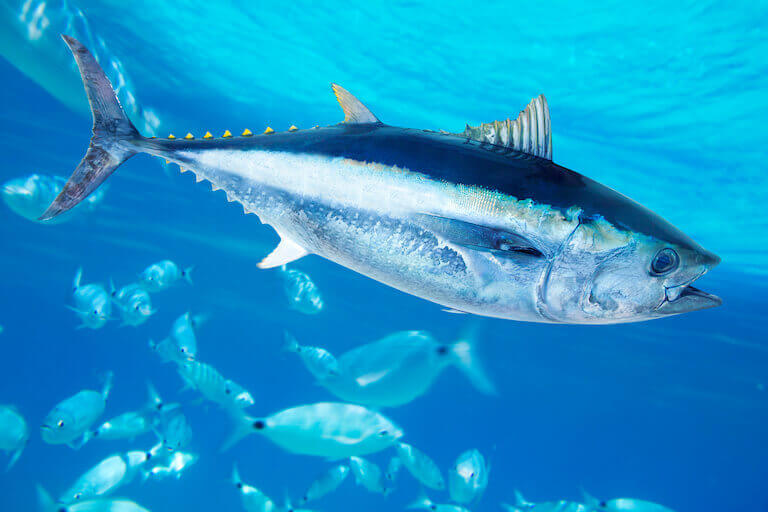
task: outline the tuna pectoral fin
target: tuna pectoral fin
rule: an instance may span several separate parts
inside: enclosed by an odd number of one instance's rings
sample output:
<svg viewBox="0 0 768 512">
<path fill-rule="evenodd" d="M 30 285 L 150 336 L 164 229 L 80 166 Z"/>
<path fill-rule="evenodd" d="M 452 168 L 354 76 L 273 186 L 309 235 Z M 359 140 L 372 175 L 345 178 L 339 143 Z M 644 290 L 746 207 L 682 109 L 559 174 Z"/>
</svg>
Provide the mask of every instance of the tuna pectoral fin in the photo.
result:
<svg viewBox="0 0 768 512">
<path fill-rule="evenodd" d="M 79 41 L 65 35 L 61 35 L 73 54 L 79 68 L 93 116 L 93 135 L 86 154 L 65 185 L 62 191 L 38 220 L 46 220 L 51 219 L 77 205 L 104 182 L 118 166 L 137 152 L 134 145 L 141 137 L 123 110 L 107 77 L 91 53 Z"/>
<path fill-rule="evenodd" d="M 309 254 L 304 248 L 289 238 L 281 235 L 281 240 L 275 249 L 256 266 L 262 269 L 268 269 L 282 266 L 297 260 Z"/>
<path fill-rule="evenodd" d="M 538 258 L 544 255 L 530 240 L 523 236 L 512 232 L 455 219 L 424 213 L 420 213 L 413 216 L 415 222 L 449 243 L 477 250 L 490 252 L 497 256 L 521 258 Z"/>
</svg>

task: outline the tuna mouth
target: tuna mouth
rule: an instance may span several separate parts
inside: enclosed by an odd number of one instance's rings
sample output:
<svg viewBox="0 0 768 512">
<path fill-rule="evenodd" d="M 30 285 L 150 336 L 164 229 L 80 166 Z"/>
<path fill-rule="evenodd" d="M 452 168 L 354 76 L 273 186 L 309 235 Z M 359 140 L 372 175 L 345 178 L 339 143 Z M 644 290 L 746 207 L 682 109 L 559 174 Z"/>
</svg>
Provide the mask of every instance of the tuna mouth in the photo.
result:
<svg viewBox="0 0 768 512">
<path fill-rule="evenodd" d="M 671 315 L 700 310 L 720 306 L 722 303 L 722 299 L 716 295 L 708 293 L 689 284 L 666 289 L 666 296 L 664 300 L 657 309 L 657 312 L 664 315 Z"/>
</svg>

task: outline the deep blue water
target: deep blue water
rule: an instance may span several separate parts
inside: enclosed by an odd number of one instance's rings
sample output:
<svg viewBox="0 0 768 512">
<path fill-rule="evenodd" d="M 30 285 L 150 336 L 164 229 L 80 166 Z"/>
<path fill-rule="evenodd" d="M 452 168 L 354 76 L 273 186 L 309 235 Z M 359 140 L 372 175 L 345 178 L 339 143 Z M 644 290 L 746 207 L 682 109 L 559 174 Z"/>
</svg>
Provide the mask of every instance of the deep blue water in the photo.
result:
<svg viewBox="0 0 768 512">
<path fill-rule="evenodd" d="M 173 320 L 186 310 L 210 315 L 198 334 L 200 357 L 252 391 L 256 416 L 299 404 L 333 399 L 281 345 L 286 327 L 300 339 L 339 353 L 397 330 L 425 329 L 447 343 L 472 321 L 481 325 L 482 350 L 500 396 L 481 396 L 457 370 L 448 369 L 425 397 L 385 413 L 403 426 L 406 440 L 426 452 L 445 469 L 466 449 L 478 448 L 493 464 L 487 493 L 473 511 L 495 510 L 519 488 L 532 501 L 579 497 L 580 486 L 602 498 L 625 496 L 653 500 L 679 511 L 768 510 L 768 342 L 765 335 L 768 247 L 766 148 L 768 101 L 768 5 L 764 2 L 603 2 L 579 6 L 567 2 L 539 5 L 391 2 L 368 2 L 362 7 L 301 2 L 238 6 L 236 2 L 186 2 L 184 8 L 132 2 L 26 2 L 7 0 L 0 9 L 0 78 L 0 145 L 3 154 L 0 181 L 37 172 L 67 176 L 82 157 L 92 125 L 80 82 L 58 33 L 66 30 L 97 49 L 128 80 L 121 93 L 135 96 L 132 118 L 144 130 L 176 134 L 289 128 L 331 124 L 342 119 L 328 83 L 339 82 L 364 100 L 382 120 L 394 125 L 460 131 L 464 125 L 512 116 L 537 94 L 546 93 L 552 111 L 554 160 L 619 190 L 666 217 L 724 260 L 700 285 L 725 299 L 721 308 L 644 323 L 599 327 L 527 324 L 446 314 L 437 306 L 386 287 L 319 258 L 310 256 L 293 265 L 311 275 L 326 298 L 323 313 L 311 317 L 288 309 L 277 273 L 255 268 L 278 241 L 275 233 L 204 185 L 144 157 L 134 158 L 111 177 L 104 201 L 96 211 L 55 227 L 32 223 L 0 205 L 0 355 L 0 403 L 15 403 L 31 427 L 31 440 L 17 466 L 0 477 L 0 510 L 37 510 L 33 486 L 40 482 L 57 496 L 85 470 L 112 452 L 153 445 L 152 435 L 129 442 L 93 442 L 78 451 L 42 443 L 38 426 L 53 404 L 81 389 L 98 387 L 98 375 L 112 369 L 115 379 L 105 418 L 139 407 L 145 400 L 145 380 L 151 379 L 165 398 L 182 401 L 195 435 L 189 448 L 201 458 L 180 480 L 132 484 L 118 492 L 153 510 L 240 510 L 239 496 L 227 479 L 236 460 L 246 481 L 281 501 L 284 495 L 298 496 L 328 462 L 287 453 L 256 435 L 223 454 L 218 449 L 231 424 L 216 406 L 196 406 L 173 369 L 150 354 L 146 340 L 165 336 Z M 66 308 L 76 267 L 84 267 L 86 281 L 129 283 L 148 264 L 166 258 L 195 267 L 194 286 L 181 285 L 153 296 L 158 313 L 142 326 L 78 331 L 75 315 Z M 397 491 L 383 499 L 349 483 L 314 506 L 317 510 L 402 510 L 418 493 L 418 485 L 402 475 Z M 388 455 L 370 457 L 385 464 Z"/>
</svg>

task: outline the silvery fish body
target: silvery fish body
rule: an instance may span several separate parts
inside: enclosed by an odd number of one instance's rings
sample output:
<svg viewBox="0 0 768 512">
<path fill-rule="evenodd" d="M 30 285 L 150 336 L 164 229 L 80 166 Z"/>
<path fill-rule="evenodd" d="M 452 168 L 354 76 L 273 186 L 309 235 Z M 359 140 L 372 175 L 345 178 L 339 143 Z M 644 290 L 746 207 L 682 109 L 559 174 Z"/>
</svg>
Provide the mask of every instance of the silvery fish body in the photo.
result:
<svg viewBox="0 0 768 512">
<path fill-rule="evenodd" d="M 140 284 L 130 284 L 111 292 L 112 299 L 120 314 L 124 325 L 133 326 L 137 326 L 142 324 L 148 320 L 151 315 L 155 313 L 153 309 L 150 295 Z"/>
<path fill-rule="evenodd" d="M 90 438 L 90 428 L 97 419 L 103 414 L 112 384 L 112 376 L 111 371 L 106 377 L 104 386 L 100 392 L 92 390 L 83 390 L 57 404 L 46 416 L 41 427 L 41 434 L 43 441 L 49 444 L 67 444 L 73 447 L 79 447 Z"/>
<path fill-rule="evenodd" d="M 80 327 L 94 329 L 98 329 L 104 326 L 110 318 L 112 310 L 112 304 L 110 293 L 100 284 L 81 284 L 82 274 L 82 267 L 77 272 L 73 284 L 73 295 L 74 307 L 70 307 L 78 316 L 82 322 Z"/>
<path fill-rule="evenodd" d="M 603 503 L 598 504 L 596 508 L 598 511 L 603 510 L 613 512 L 675 512 L 671 509 L 659 504 L 643 500 L 627 498 L 619 498 L 617 499 L 613 499 Z"/>
<path fill-rule="evenodd" d="M 196 463 L 199 458 L 197 454 L 181 451 L 175 451 L 173 453 L 154 459 L 151 467 L 144 472 L 145 478 L 156 480 L 161 480 L 172 477 L 180 479 L 184 472 L 191 466 Z"/>
<path fill-rule="evenodd" d="M 39 218 L 48 206 L 61 191 L 66 183 L 66 179 L 62 177 L 37 174 L 33 174 L 29 176 L 13 179 L 6 182 L 2 188 L 2 197 L 7 206 L 15 213 L 30 221 L 39 222 Z M 84 210 L 90 210 L 103 200 L 103 190 L 99 190 L 85 200 L 83 205 L 75 212 L 68 213 L 54 220 L 54 224 L 69 220 Z"/>
<path fill-rule="evenodd" d="M 165 362 L 173 362 L 180 363 L 187 360 L 194 360 L 198 351 L 195 329 L 203 322 L 204 317 L 200 315 L 192 315 L 188 311 L 175 320 L 167 337 L 157 343 L 150 341 L 150 348 L 157 353 L 160 358 Z"/>
<path fill-rule="evenodd" d="M 390 458 L 390 459 L 386 469 L 385 476 L 389 481 L 394 483 L 396 480 L 400 470 L 403 464 L 401 460 L 398 456 L 394 456 Z"/>
<path fill-rule="evenodd" d="M 153 430 L 159 424 L 161 416 L 179 407 L 178 404 L 165 404 L 153 386 L 148 384 L 149 399 L 147 404 L 139 410 L 126 412 L 104 422 L 93 432 L 92 437 L 101 440 L 111 440 L 132 439 Z"/>
<path fill-rule="evenodd" d="M 244 483 L 241 478 L 238 471 L 237 466 L 233 467 L 232 482 L 240 493 L 242 505 L 246 512 L 276 512 L 280 509 L 275 504 L 273 500 L 257 488 Z"/>
<path fill-rule="evenodd" d="M 40 512 L 150 512 L 133 501 L 120 498 L 113 499 L 107 498 L 98 498 L 79 501 L 74 503 L 65 505 L 54 502 L 50 495 L 38 484 L 37 491 Z"/>
<path fill-rule="evenodd" d="M 282 269 L 281 273 L 283 280 L 285 294 L 290 308 L 305 314 L 310 315 L 318 314 L 322 311 L 324 304 L 321 294 L 317 286 L 307 273 L 294 269 Z"/>
<path fill-rule="evenodd" d="M 408 444 L 404 443 L 400 443 L 397 448 L 398 459 L 402 464 L 412 475 L 417 480 L 426 487 L 436 490 L 441 490 L 445 488 L 445 481 L 439 468 L 434 461 L 419 450 Z"/>
<path fill-rule="evenodd" d="M 562 501 L 535 503 L 529 503 L 516 505 L 502 504 L 502 508 L 508 512 L 593 512 L 597 510 L 581 503 L 571 501 L 561 500 Z"/>
<path fill-rule="evenodd" d="M 237 410 L 249 407 L 254 403 L 252 396 L 244 387 L 229 379 L 224 378 L 218 370 L 211 365 L 198 361 L 182 361 L 177 367 L 179 374 L 187 385 L 201 393 L 205 399 L 215 402 L 226 410 Z"/>
<path fill-rule="evenodd" d="M 478 450 L 474 449 L 462 453 L 457 459 L 449 474 L 449 488 L 451 499 L 458 503 L 466 504 L 478 501 L 484 492 L 488 484 L 489 475 L 490 469 L 481 453 Z"/>
<path fill-rule="evenodd" d="M 308 371 L 321 382 L 326 379 L 338 376 L 340 372 L 338 361 L 329 351 L 320 347 L 301 345 L 298 342 L 292 335 L 286 332 L 285 335 L 285 350 L 298 354 Z"/>
<path fill-rule="evenodd" d="M 131 451 L 124 454 L 119 454 L 108 457 L 84 473 L 59 499 L 60 503 L 69 504 L 79 501 L 83 501 L 102 496 L 107 496 L 119 488 L 131 482 L 149 458 L 147 452 L 139 451 Z"/>
<path fill-rule="evenodd" d="M 343 400 L 370 406 L 393 407 L 408 403 L 427 392 L 437 377 L 448 367 L 454 365 L 462 371 L 479 390 L 488 393 L 493 392 L 493 386 L 484 374 L 478 356 L 474 353 L 474 340 L 465 340 L 449 345 L 440 343 L 427 331 L 401 331 L 387 336 L 381 340 L 357 347 L 338 357 L 338 373 L 318 381 L 321 385 Z"/>
<path fill-rule="evenodd" d="M 408 506 L 409 509 L 422 509 L 434 512 L 469 512 L 467 509 L 460 505 L 449 503 L 442 503 L 444 504 L 435 503 L 430 499 L 424 495 Z"/>
<path fill-rule="evenodd" d="M 263 418 L 253 418 L 243 415 L 239 420 L 239 425 L 224 447 L 231 446 L 250 433 L 258 432 L 285 450 L 293 453 L 318 456 L 334 459 L 339 459 L 370 454 L 383 450 L 391 446 L 404 434 L 391 420 L 379 413 L 357 405 L 331 402 L 322 402 L 289 408 Z"/>
<path fill-rule="evenodd" d="M 0 405 L 0 450 L 10 453 L 10 458 L 6 466 L 6 470 L 10 469 L 17 462 L 23 451 L 29 438 L 29 433 L 27 424 L 24 418 L 14 406 L 6 405 Z"/>
<path fill-rule="evenodd" d="M 326 471 L 312 483 L 302 498 L 303 503 L 316 500 L 336 490 L 342 484 L 349 474 L 350 468 L 344 464 L 339 464 L 332 467 Z"/>
<path fill-rule="evenodd" d="M 483 124 L 455 134 L 387 126 L 347 90 L 334 84 L 333 89 L 346 117 L 343 123 L 323 128 L 221 138 L 156 139 L 143 137 L 128 119 L 98 61 L 76 39 L 64 36 L 80 69 L 94 117 L 92 144 L 62 192 L 40 218 L 51 219 L 81 202 L 127 159 L 141 152 L 174 162 L 212 185 L 276 230 L 282 241 L 259 265 L 263 268 L 280 267 L 312 253 L 395 288 L 457 311 L 520 321 L 580 324 L 603 324 L 640 321 L 717 306 L 721 300 L 690 285 L 720 260 L 658 215 L 617 192 L 552 161 L 552 128 L 546 98 L 537 96 L 516 119 Z"/>
<path fill-rule="evenodd" d="M 385 485 L 382 470 L 374 463 L 361 457 L 354 456 L 349 459 L 350 468 L 355 478 L 356 483 L 362 486 L 370 492 L 384 495 L 388 494 L 389 490 Z"/>
<path fill-rule="evenodd" d="M 180 410 L 176 409 L 170 413 L 162 416 L 158 429 L 161 437 L 162 450 L 166 453 L 172 453 L 181 450 L 187 446 L 191 441 L 193 433 L 190 425 L 186 417 Z"/>
<path fill-rule="evenodd" d="M 191 277 L 190 276 L 192 268 L 180 269 L 177 264 L 170 260 L 164 260 L 147 267 L 139 276 L 139 282 L 148 292 L 158 292 L 166 289 L 178 283 L 183 279 L 191 284 Z"/>
</svg>

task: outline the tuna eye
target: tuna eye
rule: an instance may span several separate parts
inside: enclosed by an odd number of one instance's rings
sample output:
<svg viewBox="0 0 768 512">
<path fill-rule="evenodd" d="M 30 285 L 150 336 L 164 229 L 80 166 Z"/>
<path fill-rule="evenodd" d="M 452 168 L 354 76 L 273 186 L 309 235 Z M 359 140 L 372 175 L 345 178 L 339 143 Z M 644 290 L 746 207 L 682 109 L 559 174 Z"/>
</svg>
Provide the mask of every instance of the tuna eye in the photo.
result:
<svg viewBox="0 0 768 512">
<path fill-rule="evenodd" d="M 677 268 L 679 264 L 679 256 L 672 248 L 664 248 L 656 254 L 651 264 L 651 269 L 654 274 L 659 275 L 667 274 Z"/>
</svg>

